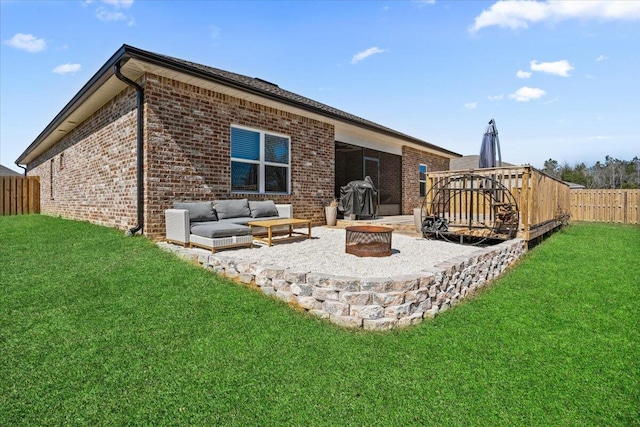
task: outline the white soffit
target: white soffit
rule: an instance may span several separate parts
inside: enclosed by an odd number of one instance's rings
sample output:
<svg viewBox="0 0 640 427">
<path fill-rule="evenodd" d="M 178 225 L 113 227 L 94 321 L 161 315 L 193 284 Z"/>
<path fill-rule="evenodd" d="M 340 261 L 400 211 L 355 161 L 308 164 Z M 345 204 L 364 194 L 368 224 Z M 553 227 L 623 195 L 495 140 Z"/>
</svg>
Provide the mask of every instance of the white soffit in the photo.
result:
<svg viewBox="0 0 640 427">
<path fill-rule="evenodd" d="M 78 101 L 76 107 L 71 109 L 68 115 L 42 140 L 40 144 L 31 151 L 23 160 L 23 164 L 27 164 L 34 160 L 41 154 L 54 145 L 62 138 L 106 104 L 128 86 L 114 75 L 111 75 L 102 85 L 87 93 L 86 97 Z M 121 72 L 127 77 L 135 81 L 143 74 L 139 67 L 132 66 L 129 61 L 121 68 Z"/>
</svg>

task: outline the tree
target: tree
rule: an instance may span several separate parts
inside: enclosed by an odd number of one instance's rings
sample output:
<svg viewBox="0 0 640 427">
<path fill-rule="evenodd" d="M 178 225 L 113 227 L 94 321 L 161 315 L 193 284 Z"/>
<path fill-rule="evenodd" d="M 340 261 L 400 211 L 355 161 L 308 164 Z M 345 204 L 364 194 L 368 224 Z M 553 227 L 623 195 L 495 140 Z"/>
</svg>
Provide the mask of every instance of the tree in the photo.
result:
<svg viewBox="0 0 640 427">
<path fill-rule="evenodd" d="M 547 173 L 547 174 L 557 178 L 561 178 L 560 177 L 559 171 L 560 173 L 558 161 L 555 160 L 550 158 L 544 162 L 544 167 L 543 172 Z"/>
<path fill-rule="evenodd" d="M 586 172 L 587 169 L 584 163 L 579 164 L 572 169 L 566 162 L 560 170 L 560 179 L 564 181 L 570 182 L 583 185 L 588 188 L 590 180 Z"/>
<path fill-rule="evenodd" d="M 560 167 L 557 161 L 551 158 L 544 162 L 544 167 L 543 172 L 549 175 L 565 181 L 581 184 L 588 188 L 601 189 L 608 188 L 612 189 L 621 188 L 640 188 L 640 159 L 637 155 L 631 161 L 620 160 L 607 155 L 604 162 L 597 161 L 593 166 L 586 166 L 583 162 L 572 167 L 566 162 Z"/>
</svg>

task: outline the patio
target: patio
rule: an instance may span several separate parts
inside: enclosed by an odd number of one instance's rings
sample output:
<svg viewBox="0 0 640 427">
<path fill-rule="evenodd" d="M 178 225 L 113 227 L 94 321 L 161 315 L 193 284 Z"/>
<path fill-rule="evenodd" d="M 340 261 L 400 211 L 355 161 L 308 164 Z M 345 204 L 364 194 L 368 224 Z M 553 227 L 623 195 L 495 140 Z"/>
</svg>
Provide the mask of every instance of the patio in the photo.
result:
<svg viewBox="0 0 640 427">
<path fill-rule="evenodd" d="M 430 240 L 397 232 L 393 235 L 391 256 L 380 258 L 361 258 L 345 253 L 343 229 L 336 227 L 313 227 L 312 233 L 313 238 L 250 249 L 241 249 L 222 251 L 215 254 L 202 249 L 191 249 L 160 242 L 160 247 L 188 260 L 196 261 L 204 267 L 235 281 L 258 287 L 265 294 L 274 296 L 294 306 L 343 326 L 376 330 L 403 327 L 421 322 L 426 318 L 431 318 L 455 305 L 498 276 L 525 252 L 525 243 L 522 239 L 510 240 L 491 247 L 480 248 Z M 397 225 L 406 225 L 406 218 L 397 218 Z M 375 222 L 387 224 L 383 217 Z"/>
</svg>

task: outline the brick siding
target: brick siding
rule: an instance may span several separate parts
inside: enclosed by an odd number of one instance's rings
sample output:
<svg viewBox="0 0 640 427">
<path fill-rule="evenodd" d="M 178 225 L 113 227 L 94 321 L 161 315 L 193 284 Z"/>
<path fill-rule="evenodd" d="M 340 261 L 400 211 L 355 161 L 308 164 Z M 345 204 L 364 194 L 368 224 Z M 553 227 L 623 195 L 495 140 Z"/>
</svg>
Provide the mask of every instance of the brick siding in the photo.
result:
<svg viewBox="0 0 640 427">
<path fill-rule="evenodd" d="M 324 223 L 323 206 L 334 196 L 335 170 L 334 126 L 329 124 L 156 75 L 148 74 L 138 81 L 145 87 L 145 146 L 144 150 L 145 178 L 145 234 L 154 239 L 164 238 L 164 210 L 171 207 L 174 201 L 197 201 L 230 198 L 271 199 L 278 203 L 291 203 L 296 217 L 310 219 L 316 226 Z M 41 176 L 41 213 L 92 222 L 125 230 L 137 224 L 136 191 L 136 112 L 135 90 L 127 88 L 29 165 L 28 174 Z M 291 195 L 231 194 L 230 171 L 230 131 L 232 124 L 287 135 L 291 138 Z M 419 163 L 426 163 L 430 171 L 448 169 L 449 159 L 403 146 L 402 171 L 402 213 L 409 214 L 422 202 L 419 193 Z M 381 177 L 392 187 L 399 174 L 387 170 Z"/>
<path fill-rule="evenodd" d="M 423 199 L 420 195 L 420 182 L 419 165 L 423 164 L 427 165 L 427 172 L 432 171 L 441 171 L 449 169 L 449 159 L 444 157 L 415 149 L 407 146 L 403 146 L 402 154 L 402 190 L 403 194 L 402 207 L 403 214 L 408 215 L 413 214 L 413 209 L 421 206 Z"/>
<path fill-rule="evenodd" d="M 29 164 L 28 176 L 40 176 L 41 190 L 41 213 L 57 216 L 125 229 L 136 224 L 136 163 L 135 159 L 136 141 L 136 110 L 135 91 L 128 88 L 67 134 L 54 146 Z"/>
<path fill-rule="evenodd" d="M 145 206 L 147 219 L 146 234 L 154 238 L 164 237 L 164 210 L 171 207 L 174 201 L 196 201 L 229 198 L 271 199 L 278 203 L 292 203 L 295 217 L 309 219 L 316 225 L 324 223 L 323 205 L 334 196 L 334 129 L 332 125 L 282 111 L 259 104 L 155 75 L 147 75 L 146 85 L 148 144 L 146 163 L 147 198 Z M 230 167 L 230 134 L 231 124 L 288 135 L 291 139 L 291 195 L 231 194 Z"/>
</svg>

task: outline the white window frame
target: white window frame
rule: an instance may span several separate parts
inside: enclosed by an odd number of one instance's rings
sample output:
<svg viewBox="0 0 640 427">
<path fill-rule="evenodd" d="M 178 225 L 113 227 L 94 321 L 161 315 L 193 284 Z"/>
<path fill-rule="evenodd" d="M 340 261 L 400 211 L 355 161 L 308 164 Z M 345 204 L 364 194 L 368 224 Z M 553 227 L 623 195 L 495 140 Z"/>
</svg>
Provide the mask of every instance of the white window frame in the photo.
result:
<svg viewBox="0 0 640 427">
<path fill-rule="evenodd" d="M 421 188 L 420 191 L 420 197 L 424 197 L 426 196 L 427 188 L 427 184 L 426 175 L 428 171 L 428 167 L 426 164 L 420 163 L 419 168 L 419 185 L 424 183 L 424 190 L 425 194 L 422 194 Z M 424 165 L 425 173 L 425 179 L 423 180 L 421 176 L 421 170 Z"/>
<path fill-rule="evenodd" d="M 231 128 L 235 128 L 258 133 L 260 136 L 259 159 L 258 161 L 232 157 L 230 159 L 230 167 L 232 162 L 254 164 L 258 165 L 258 192 L 242 190 L 244 191 L 235 191 L 231 189 L 231 194 L 253 194 L 286 195 L 291 194 L 291 136 L 275 132 L 262 130 L 234 124 L 229 130 L 230 144 L 230 154 L 232 150 Z M 288 139 L 288 153 L 287 164 L 285 164 L 265 161 L 265 134 Z M 265 166 L 270 166 L 286 168 L 287 172 L 286 192 L 266 192 L 265 187 Z"/>
</svg>

